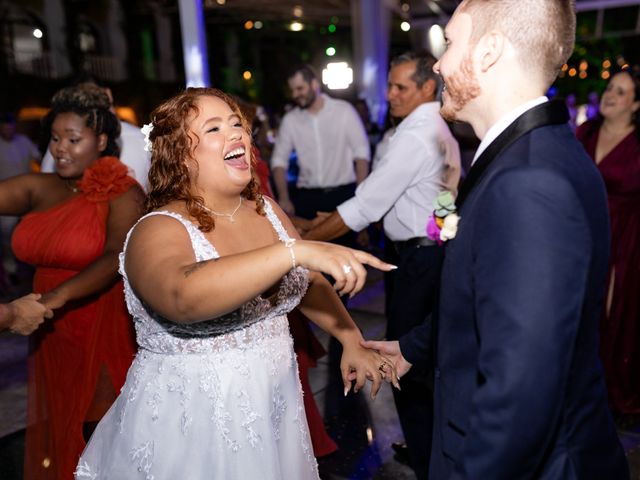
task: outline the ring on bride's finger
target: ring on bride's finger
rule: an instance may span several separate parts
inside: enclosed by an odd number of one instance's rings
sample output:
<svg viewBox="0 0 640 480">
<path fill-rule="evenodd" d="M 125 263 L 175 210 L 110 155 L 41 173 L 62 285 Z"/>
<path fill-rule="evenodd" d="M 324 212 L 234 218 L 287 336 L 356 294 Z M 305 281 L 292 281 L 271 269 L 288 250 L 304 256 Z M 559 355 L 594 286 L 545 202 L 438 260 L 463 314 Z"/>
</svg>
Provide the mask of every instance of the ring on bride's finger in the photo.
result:
<svg viewBox="0 0 640 480">
<path fill-rule="evenodd" d="M 350 265 L 346 264 L 345 263 L 342 267 L 343 272 L 347 275 L 352 271 L 352 267 Z"/>
</svg>

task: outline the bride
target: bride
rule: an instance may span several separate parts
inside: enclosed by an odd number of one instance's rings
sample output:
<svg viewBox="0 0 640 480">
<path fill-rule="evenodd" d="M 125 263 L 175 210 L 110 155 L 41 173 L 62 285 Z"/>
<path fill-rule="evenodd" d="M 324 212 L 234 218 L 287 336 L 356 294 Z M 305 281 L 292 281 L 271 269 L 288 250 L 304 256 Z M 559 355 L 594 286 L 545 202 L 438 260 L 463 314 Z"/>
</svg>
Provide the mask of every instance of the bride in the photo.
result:
<svg viewBox="0 0 640 480">
<path fill-rule="evenodd" d="M 396 373 L 384 356 L 360 346 L 361 334 L 335 293 L 352 295 L 362 288 L 366 275 L 363 263 L 386 271 L 394 268 L 368 254 L 332 244 L 300 240 L 287 217 L 273 201 L 260 195 L 252 173 L 251 146 L 247 126 L 235 102 L 221 91 L 209 88 L 190 88 L 154 110 L 148 145 L 152 150 L 152 165 L 149 176 L 150 189 L 146 214 L 129 233 L 120 260 L 128 307 L 135 321 L 139 349 L 119 398 L 98 426 L 76 468 L 76 479 L 240 479 L 318 479 L 317 467 L 311 447 L 286 313 L 298 305 L 304 314 L 343 343 L 341 366 L 345 392 L 361 390 L 367 378 L 372 380 L 371 394 L 374 398 L 383 380 L 397 384 Z M 321 272 L 335 278 L 333 289 Z"/>
</svg>

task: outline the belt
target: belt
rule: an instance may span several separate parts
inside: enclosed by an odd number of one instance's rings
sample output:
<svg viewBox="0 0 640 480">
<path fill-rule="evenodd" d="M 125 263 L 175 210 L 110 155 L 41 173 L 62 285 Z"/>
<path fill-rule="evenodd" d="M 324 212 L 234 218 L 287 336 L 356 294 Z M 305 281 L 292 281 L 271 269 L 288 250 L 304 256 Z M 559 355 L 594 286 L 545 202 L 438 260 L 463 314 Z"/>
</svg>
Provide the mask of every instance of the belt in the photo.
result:
<svg viewBox="0 0 640 480">
<path fill-rule="evenodd" d="M 434 241 L 426 237 L 415 237 L 410 239 L 402 241 L 394 241 L 393 245 L 397 253 L 409 248 L 416 248 L 428 246 L 435 246 L 438 244 Z"/>
<path fill-rule="evenodd" d="M 356 187 L 356 183 L 346 184 L 337 186 L 323 187 L 315 187 L 311 188 L 305 187 L 301 187 L 298 189 L 310 192 L 330 193 L 336 191 L 344 189 L 352 189 Z"/>
</svg>

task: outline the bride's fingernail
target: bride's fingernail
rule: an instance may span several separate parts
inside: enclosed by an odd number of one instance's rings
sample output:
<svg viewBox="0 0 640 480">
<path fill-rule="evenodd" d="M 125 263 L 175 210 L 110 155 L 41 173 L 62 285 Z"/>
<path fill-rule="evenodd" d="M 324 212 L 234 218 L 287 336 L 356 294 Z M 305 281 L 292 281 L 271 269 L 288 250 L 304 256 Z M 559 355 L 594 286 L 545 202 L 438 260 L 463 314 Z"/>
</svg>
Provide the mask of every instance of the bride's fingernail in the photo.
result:
<svg viewBox="0 0 640 480">
<path fill-rule="evenodd" d="M 344 392 L 344 396 L 346 397 L 349 391 L 349 387 L 345 387 Z"/>
</svg>

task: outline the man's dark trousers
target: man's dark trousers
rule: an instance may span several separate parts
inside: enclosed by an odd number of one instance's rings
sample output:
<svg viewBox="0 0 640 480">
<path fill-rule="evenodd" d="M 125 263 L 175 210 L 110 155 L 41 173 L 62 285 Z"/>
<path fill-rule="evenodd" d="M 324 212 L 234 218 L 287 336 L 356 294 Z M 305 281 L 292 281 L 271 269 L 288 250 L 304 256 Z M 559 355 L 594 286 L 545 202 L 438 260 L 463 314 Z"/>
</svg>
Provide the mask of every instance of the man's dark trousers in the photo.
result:
<svg viewBox="0 0 640 480">
<path fill-rule="evenodd" d="M 438 246 L 404 246 L 400 243 L 385 246 L 387 260 L 398 265 L 398 269 L 385 277 L 387 299 L 387 340 L 396 340 L 416 326 L 430 320 L 437 296 L 437 290 L 443 258 L 443 248 Z M 433 363 L 426 366 L 414 366 L 408 374 L 400 380 L 401 390 L 393 389 L 394 399 L 408 449 L 409 461 L 419 480 L 427 479 L 431 449 L 433 421 Z"/>
</svg>

